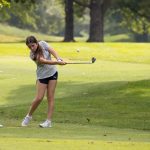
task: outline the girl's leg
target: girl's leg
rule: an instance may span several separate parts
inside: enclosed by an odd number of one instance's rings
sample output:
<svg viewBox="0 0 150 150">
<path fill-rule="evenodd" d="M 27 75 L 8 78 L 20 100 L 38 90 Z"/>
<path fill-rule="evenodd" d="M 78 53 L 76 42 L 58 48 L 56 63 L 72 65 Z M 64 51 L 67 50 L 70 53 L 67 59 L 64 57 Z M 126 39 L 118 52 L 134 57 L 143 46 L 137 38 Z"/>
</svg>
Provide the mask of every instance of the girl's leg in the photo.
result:
<svg viewBox="0 0 150 150">
<path fill-rule="evenodd" d="M 57 84 L 57 80 L 50 80 L 48 84 L 47 90 L 47 94 L 48 106 L 47 119 L 50 120 L 51 120 L 54 109 L 54 99 L 55 89 Z"/>
<path fill-rule="evenodd" d="M 39 83 L 41 82 L 37 81 L 36 88 L 36 95 L 34 100 L 29 111 L 28 115 L 31 116 L 32 116 L 33 113 L 36 109 L 42 100 L 44 96 L 45 92 L 47 88 L 47 84 Z"/>
<path fill-rule="evenodd" d="M 24 119 L 21 124 L 23 126 L 27 126 L 32 118 L 32 115 L 33 113 L 36 109 L 42 100 L 44 96 L 45 92 L 47 88 L 47 84 L 43 84 L 38 81 L 37 80 L 36 91 L 36 96 L 33 102 L 29 111 L 27 115 Z"/>
</svg>

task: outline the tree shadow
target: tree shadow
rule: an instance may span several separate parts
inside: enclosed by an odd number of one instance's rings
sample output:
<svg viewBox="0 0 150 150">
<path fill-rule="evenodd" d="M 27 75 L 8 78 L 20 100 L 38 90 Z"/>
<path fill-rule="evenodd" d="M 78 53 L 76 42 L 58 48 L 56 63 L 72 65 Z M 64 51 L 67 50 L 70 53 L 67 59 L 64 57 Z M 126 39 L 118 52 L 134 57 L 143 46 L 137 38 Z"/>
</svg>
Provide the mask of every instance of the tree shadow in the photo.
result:
<svg viewBox="0 0 150 150">
<path fill-rule="evenodd" d="M 115 127 L 126 128 L 130 128 L 150 130 L 150 100 L 149 102 L 150 97 L 150 80 L 141 80 L 139 81 L 118 81 L 98 83 L 88 83 L 66 82 L 59 82 L 56 92 L 55 109 L 54 118 L 54 122 L 65 123 L 88 124 L 110 126 Z M 7 107 L 2 106 L 0 112 L 3 117 L 14 118 L 22 118 L 25 114 L 30 105 L 33 98 L 35 94 L 35 85 L 23 85 L 11 91 L 8 95 L 7 100 L 8 98 L 8 103 Z M 46 114 L 47 103 L 45 100 L 40 106 L 36 114 L 35 120 L 41 120 Z"/>
<path fill-rule="evenodd" d="M 31 101 L 33 98 L 35 94 L 35 85 L 23 85 L 18 87 L 15 89 L 11 90 L 7 97 L 6 96 L 7 102 L 6 104 L 8 108 L 9 104 L 11 106 L 9 107 L 18 105 L 23 104 L 25 104 L 31 102 Z"/>
</svg>

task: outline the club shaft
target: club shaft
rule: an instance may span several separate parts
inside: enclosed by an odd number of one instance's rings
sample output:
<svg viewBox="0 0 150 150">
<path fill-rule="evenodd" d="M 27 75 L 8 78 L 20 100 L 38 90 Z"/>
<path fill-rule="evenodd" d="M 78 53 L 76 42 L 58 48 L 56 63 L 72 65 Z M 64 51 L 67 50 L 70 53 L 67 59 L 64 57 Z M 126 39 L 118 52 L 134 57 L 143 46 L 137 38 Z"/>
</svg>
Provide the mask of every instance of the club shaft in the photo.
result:
<svg viewBox="0 0 150 150">
<path fill-rule="evenodd" d="M 69 62 L 66 64 L 92 64 L 92 62 Z"/>
</svg>

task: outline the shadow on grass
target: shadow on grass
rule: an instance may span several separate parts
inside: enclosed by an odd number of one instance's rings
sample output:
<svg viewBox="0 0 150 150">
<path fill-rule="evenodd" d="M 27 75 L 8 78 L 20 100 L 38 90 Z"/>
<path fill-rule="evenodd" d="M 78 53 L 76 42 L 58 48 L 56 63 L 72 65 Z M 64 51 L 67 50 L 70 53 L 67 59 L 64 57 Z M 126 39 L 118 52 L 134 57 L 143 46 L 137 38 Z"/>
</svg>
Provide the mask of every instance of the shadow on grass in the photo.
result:
<svg viewBox="0 0 150 150">
<path fill-rule="evenodd" d="M 11 91 L 10 92 L 8 96 L 5 98 L 8 100 L 6 106 L 3 107 L 5 107 L 14 106 L 21 105 L 19 104 L 23 105 L 28 103 L 31 102 L 31 101 L 33 98 L 35 94 L 35 85 L 23 85 L 25 86 L 18 87 L 18 88 Z M 0 106 L 2 107 L 4 106 Z"/>
<path fill-rule="evenodd" d="M 57 87 L 56 94 L 54 120 L 55 122 L 64 123 L 88 124 L 93 125 L 101 125 L 114 127 L 125 128 L 132 128 L 137 129 L 150 130 L 150 84 L 150 80 L 132 81 L 133 82 L 124 81 L 122 82 L 118 81 L 102 83 L 89 83 L 65 82 L 59 82 Z M 11 91 L 7 98 L 11 105 L 6 107 L 1 107 L 0 111 L 0 115 L 3 117 L 18 119 L 22 119 L 26 113 L 29 107 L 34 96 L 35 88 L 33 85 L 27 85 Z M 37 120 L 43 120 L 46 116 L 47 106 L 47 102 L 44 100 L 36 111 L 34 119 Z"/>
</svg>

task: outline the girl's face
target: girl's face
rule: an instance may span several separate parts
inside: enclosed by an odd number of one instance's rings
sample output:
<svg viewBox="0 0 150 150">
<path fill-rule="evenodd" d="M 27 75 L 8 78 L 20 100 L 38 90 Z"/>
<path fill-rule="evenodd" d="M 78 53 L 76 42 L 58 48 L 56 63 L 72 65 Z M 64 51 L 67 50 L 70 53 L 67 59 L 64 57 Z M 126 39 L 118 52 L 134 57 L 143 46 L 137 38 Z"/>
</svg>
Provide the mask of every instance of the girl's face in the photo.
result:
<svg viewBox="0 0 150 150">
<path fill-rule="evenodd" d="M 36 43 L 32 43 L 28 44 L 29 49 L 33 52 L 35 52 L 37 50 L 38 44 Z"/>
</svg>

